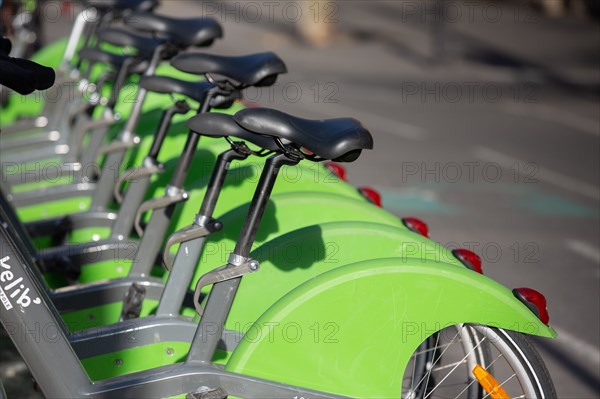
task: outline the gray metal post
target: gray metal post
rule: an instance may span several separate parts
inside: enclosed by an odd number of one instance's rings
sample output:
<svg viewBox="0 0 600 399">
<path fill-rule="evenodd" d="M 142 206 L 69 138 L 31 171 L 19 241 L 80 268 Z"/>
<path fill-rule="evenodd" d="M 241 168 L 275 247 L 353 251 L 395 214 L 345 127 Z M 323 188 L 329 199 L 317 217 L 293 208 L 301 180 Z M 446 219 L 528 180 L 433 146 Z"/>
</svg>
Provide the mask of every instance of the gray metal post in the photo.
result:
<svg viewBox="0 0 600 399">
<path fill-rule="evenodd" d="M 151 271 L 152 267 L 156 262 L 156 258 L 164 240 L 164 237 L 169 226 L 173 206 L 154 210 L 144 232 L 144 235 L 141 240 L 128 277 L 148 277 Z"/>
<path fill-rule="evenodd" d="M 199 261 L 206 238 L 205 236 L 183 242 L 178 251 L 170 274 L 158 307 L 157 315 L 177 315 L 183 303 L 187 288 L 190 284 Z M 198 215 L 195 219 L 193 226 L 206 227 L 211 220 L 230 165 L 233 160 L 242 160 L 247 158 L 249 154 L 244 154 L 232 149 L 220 154 L 217 160 Z"/>
<path fill-rule="evenodd" d="M 157 316 L 174 316 L 178 315 L 197 266 L 205 243 L 206 237 L 202 237 L 191 241 L 182 243 L 178 251 L 166 285 L 162 295 L 160 299 L 159 306 L 156 312 Z"/>
<path fill-rule="evenodd" d="M 92 200 L 91 209 L 96 210 L 106 209 L 112 200 L 114 185 L 124 158 L 126 149 L 123 149 L 118 151 L 109 153 L 105 161 L 100 178 L 98 182 L 98 187 Z M 123 130 L 119 136 L 119 140 L 124 143 L 132 140 L 134 133 L 137 128 L 142 112 L 143 104 L 147 94 L 147 89 L 140 88 L 134 105 L 129 118 Z M 154 51 L 153 56 L 147 69 L 143 76 L 149 76 L 153 75 L 161 59 L 162 53 L 166 46 L 165 44 L 160 44 Z"/>
<path fill-rule="evenodd" d="M 112 228 L 111 235 L 112 239 L 122 240 L 128 238 L 133 227 L 137 211 L 144 198 L 150 182 L 150 176 L 137 177 L 134 182 L 130 182 L 125 194 L 118 213 L 118 217 L 115 222 Z"/>
<path fill-rule="evenodd" d="M 234 300 L 242 277 L 239 277 L 214 284 L 209 295 L 208 301 L 193 341 L 187 358 L 187 362 L 202 362 L 207 363 L 211 362 L 223 332 L 228 315 Z M 238 266 L 246 262 L 271 193 L 281 166 L 298 164 L 299 159 L 292 159 L 283 154 L 279 154 L 271 157 L 267 160 L 256 189 L 244 224 L 240 233 L 234 252 L 230 255 L 228 264 L 233 267 Z"/>
</svg>

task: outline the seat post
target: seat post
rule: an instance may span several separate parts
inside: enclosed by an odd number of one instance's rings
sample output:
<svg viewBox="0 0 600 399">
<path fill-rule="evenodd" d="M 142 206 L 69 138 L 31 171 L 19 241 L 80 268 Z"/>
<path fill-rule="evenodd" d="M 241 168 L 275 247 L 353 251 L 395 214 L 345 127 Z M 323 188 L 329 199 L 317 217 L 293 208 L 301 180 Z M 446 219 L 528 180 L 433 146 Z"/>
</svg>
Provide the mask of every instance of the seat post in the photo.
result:
<svg viewBox="0 0 600 399">
<path fill-rule="evenodd" d="M 200 137 L 198 134 L 190 130 L 188 136 L 183 152 L 178 162 L 175 170 L 173 174 L 169 186 L 180 189 L 183 185 L 187 176 L 189 168 L 193 160 Z M 219 92 L 219 87 L 215 86 L 205 92 L 202 99 L 200 109 L 198 110 L 198 114 L 209 112 L 212 109 L 210 104 L 213 97 Z"/>
<path fill-rule="evenodd" d="M 266 162 L 248 212 L 246 219 L 239 236 L 233 254 L 240 257 L 246 258 L 248 257 L 261 221 L 279 172 L 280 168 L 285 165 L 296 165 L 301 159 L 293 159 L 285 154 L 277 154 L 269 158 Z"/>
<path fill-rule="evenodd" d="M 231 149 L 224 152 L 219 155 L 213 171 L 202 203 L 199 212 L 199 217 L 212 218 L 216 205 L 219 196 L 223 186 L 230 165 L 233 160 L 245 160 L 250 155 L 246 153 L 242 153 L 235 149 Z"/>
<path fill-rule="evenodd" d="M 126 149 L 108 153 L 105 159 L 97 185 L 98 189 L 96 190 L 92 199 L 91 209 L 98 209 L 102 210 L 108 207 L 113 198 L 113 193 L 112 189 L 116 171 L 120 170 L 120 167 L 125 157 Z M 127 121 L 117 140 L 123 143 L 131 142 L 137 129 L 142 110 L 148 91 L 144 88 L 140 88 L 137 94 L 133 108 Z M 167 48 L 166 44 L 160 44 L 155 49 L 151 60 L 143 76 L 149 76 L 153 75 L 161 59 L 161 54 Z M 94 161 L 98 154 L 93 154 Z"/>
<path fill-rule="evenodd" d="M 172 107 L 164 111 L 163 112 L 159 123 L 159 127 L 156 131 L 151 148 L 148 155 L 151 158 L 156 162 L 163 143 L 165 139 L 174 116 L 178 114 L 183 114 L 188 113 L 190 109 L 185 101 L 179 101 Z"/>
<path fill-rule="evenodd" d="M 167 230 L 175 207 L 175 201 L 165 207 L 158 209 L 154 209 L 151 216 L 135 256 L 136 261 L 130 271 L 130 276 L 147 276 L 155 260 L 156 248 L 160 247 L 163 241 L 163 237 Z M 190 130 L 187 139 L 183 152 L 177 163 L 175 170 L 167 187 L 166 188 L 164 197 L 177 198 L 184 192 L 183 186 L 195 154 L 200 137 L 200 135 Z M 205 92 L 201 106 L 198 113 L 208 112 L 210 109 L 210 102 L 214 95 L 219 91 L 216 86 Z"/>
<path fill-rule="evenodd" d="M 215 283 L 209 295 L 208 302 L 197 329 L 186 362 L 211 362 L 213 356 L 224 331 L 225 324 L 241 280 L 241 276 L 233 279 Z M 229 264 L 234 268 L 236 263 L 242 263 L 247 260 L 263 215 L 281 167 L 285 165 L 296 165 L 301 159 L 293 159 L 285 154 L 277 154 L 267 159 L 248 212 L 234 251 L 230 257 Z"/>
<path fill-rule="evenodd" d="M 176 256 L 156 312 L 157 316 L 178 314 L 183 302 L 189 285 L 193 278 L 196 267 L 204 246 L 205 241 L 209 233 L 221 229 L 220 223 L 213 223 L 212 217 L 230 165 L 233 160 L 245 160 L 250 154 L 241 153 L 233 148 L 220 154 L 214 168 L 201 206 L 192 226 L 197 227 L 203 227 L 207 229 L 205 235 L 189 241 L 182 242 Z M 164 250 L 169 252 L 169 244 Z"/>
</svg>

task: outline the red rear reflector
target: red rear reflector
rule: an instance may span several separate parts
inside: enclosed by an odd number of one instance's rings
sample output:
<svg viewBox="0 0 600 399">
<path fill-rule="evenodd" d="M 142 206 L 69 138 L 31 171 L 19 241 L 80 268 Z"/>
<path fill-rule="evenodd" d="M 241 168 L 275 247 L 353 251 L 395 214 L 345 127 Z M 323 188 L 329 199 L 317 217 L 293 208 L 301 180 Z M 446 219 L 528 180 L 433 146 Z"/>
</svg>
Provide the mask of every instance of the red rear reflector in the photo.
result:
<svg viewBox="0 0 600 399">
<path fill-rule="evenodd" d="M 368 201 L 374 204 L 379 207 L 382 207 L 382 198 L 380 194 L 380 193 L 375 190 L 374 189 L 365 187 L 366 188 L 360 188 L 359 191 Z"/>
<path fill-rule="evenodd" d="M 533 311 L 539 318 L 544 324 L 549 325 L 549 315 L 547 309 L 547 304 L 546 299 L 543 294 L 533 289 L 529 288 L 517 288 L 513 290 L 513 294 Z"/>
<path fill-rule="evenodd" d="M 333 162 L 328 162 L 324 164 L 332 173 L 340 179 L 344 181 L 346 181 L 346 171 L 344 167 L 337 163 Z"/>
<path fill-rule="evenodd" d="M 405 226 L 412 231 L 417 233 L 425 237 L 429 237 L 429 229 L 426 223 L 421 220 L 417 218 L 411 217 L 401 218 Z"/>
<path fill-rule="evenodd" d="M 61 14 L 63 15 L 67 15 L 72 10 L 73 6 L 71 1 L 64 1 L 61 6 Z"/>
<path fill-rule="evenodd" d="M 466 267 L 479 273 L 483 275 L 482 267 L 482 263 L 481 259 L 478 255 L 471 251 L 466 249 L 456 249 L 452 251 L 452 252 L 455 257 L 463 263 Z"/>
<path fill-rule="evenodd" d="M 261 106 L 258 103 L 250 101 L 244 98 L 243 98 L 239 101 L 247 108 L 256 108 Z"/>
</svg>

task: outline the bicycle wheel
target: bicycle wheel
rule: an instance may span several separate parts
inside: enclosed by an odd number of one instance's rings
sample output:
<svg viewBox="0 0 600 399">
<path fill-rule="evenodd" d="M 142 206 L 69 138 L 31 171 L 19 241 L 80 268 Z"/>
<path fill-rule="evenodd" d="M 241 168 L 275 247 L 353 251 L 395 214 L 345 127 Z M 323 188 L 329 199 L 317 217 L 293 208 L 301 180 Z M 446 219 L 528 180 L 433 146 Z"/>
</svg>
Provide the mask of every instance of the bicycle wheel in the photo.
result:
<svg viewBox="0 0 600 399">
<path fill-rule="evenodd" d="M 402 397 L 407 399 L 448 398 L 555 398 L 556 394 L 547 370 L 537 352 L 523 334 L 479 325 L 456 325 L 440 331 L 423 342 L 412 357 L 407 367 L 403 378 Z M 474 375 L 476 367 L 479 371 L 478 378 Z"/>
</svg>

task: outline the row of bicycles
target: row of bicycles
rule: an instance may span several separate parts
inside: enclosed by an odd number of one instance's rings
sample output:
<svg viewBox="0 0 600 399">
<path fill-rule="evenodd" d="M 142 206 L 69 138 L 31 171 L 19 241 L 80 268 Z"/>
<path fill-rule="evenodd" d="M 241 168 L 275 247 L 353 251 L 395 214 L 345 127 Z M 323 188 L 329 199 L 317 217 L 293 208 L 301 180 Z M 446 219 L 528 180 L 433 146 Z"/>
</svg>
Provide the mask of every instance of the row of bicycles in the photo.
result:
<svg viewBox="0 0 600 399">
<path fill-rule="evenodd" d="M 357 189 L 346 182 L 342 163 L 353 162 L 373 146 L 372 134 L 352 117 L 310 121 L 271 108 L 245 107 L 241 99 L 246 88 L 272 86 L 288 66 L 273 52 L 227 56 L 213 54 L 208 47 L 223 36 L 223 26 L 207 17 L 176 18 L 165 16 L 156 0 L 86 0 L 69 38 L 45 46 L 29 60 L 10 58 L 10 41 L 4 40 L 0 60 L 1 83 L 15 90 L 1 111 L 0 158 L 2 167 L 0 205 L 0 320 L 45 397 L 242 398 L 549 398 L 556 396 L 548 371 L 525 335 L 554 338 L 543 295 L 531 288 L 508 289 L 483 275 L 481 258 L 469 250 L 445 248 L 429 238 L 428 226 L 417 218 L 399 218 L 383 209 L 378 193 L 370 188 Z"/>
</svg>

